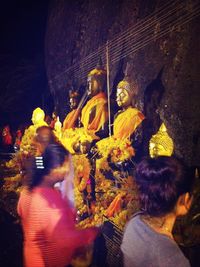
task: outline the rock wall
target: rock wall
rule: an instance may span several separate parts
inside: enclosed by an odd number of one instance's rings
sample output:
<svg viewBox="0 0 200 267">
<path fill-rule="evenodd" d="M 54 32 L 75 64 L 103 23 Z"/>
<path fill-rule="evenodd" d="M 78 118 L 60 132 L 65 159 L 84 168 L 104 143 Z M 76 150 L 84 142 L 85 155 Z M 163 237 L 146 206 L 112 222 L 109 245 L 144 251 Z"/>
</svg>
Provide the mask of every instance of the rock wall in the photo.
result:
<svg viewBox="0 0 200 267">
<path fill-rule="evenodd" d="M 106 64 L 106 42 L 109 55 L 110 79 L 110 86 L 113 92 L 111 96 L 114 97 L 117 82 L 123 78 L 123 70 L 129 61 L 132 65 L 132 79 L 136 80 L 140 88 L 139 93 L 138 104 L 142 110 L 144 90 L 158 74 L 164 66 L 162 81 L 165 88 L 165 93 L 158 111 L 162 119 L 166 123 L 169 133 L 175 142 L 175 151 L 178 156 L 183 155 L 190 165 L 200 165 L 200 143 L 199 139 L 200 133 L 200 80 L 198 67 L 200 62 L 200 45 L 199 2 L 194 0 L 174 1 L 153 0 L 151 1 L 139 0 L 132 1 L 128 0 L 79 0 L 73 1 L 53 0 L 50 2 L 46 36 L 46 66 L 49 85 L 59 114 L 63 120 L 68 110 L 68 91 L 71 85 L 78 87 L 86 84 L 87 74 L 97 63 L 99 56 L 101 56 L 104 64 Z"/>
</svg>

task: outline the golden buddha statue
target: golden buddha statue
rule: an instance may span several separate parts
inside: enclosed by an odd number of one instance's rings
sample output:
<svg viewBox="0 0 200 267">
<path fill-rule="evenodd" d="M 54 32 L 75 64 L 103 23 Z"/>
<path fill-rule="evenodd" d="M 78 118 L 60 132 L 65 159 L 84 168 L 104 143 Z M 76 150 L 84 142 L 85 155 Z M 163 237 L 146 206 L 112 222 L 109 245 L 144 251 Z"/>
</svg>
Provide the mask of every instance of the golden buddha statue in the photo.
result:
<svg viewBox="0 0 200 267">
<path fill-rule="evenodd" d="M 113 130 L 113 134 L 115 138 L 129 138 L 129 139 L 136 129 L 140 124 L 144 118 L 144 115 L 137 109 L 133 107 L 135 99 L 136 96 L 138 91 L 138 87 L 136 83 L 134 81 L 130 81 L 129 77 L 125 76 L 124 80 L 120 81 L 118 85 L 117 86 L 116 101 L 118 105 L 121 109 L 116 116 L 114 121 Z"/>
<path fill-rule="evenodd" d="M 36 127 L 45 126 L 43 125 L 47 126 L 47 123 L 45 121 L 45 114 L 43 110 L 41 108 L 37 107 L 33 112 L 32 115 L 32 119 L 31 119 L 33 123 L 34 126 Z"/>
<path fill-rule="evenodd" d="M 41 127 L 42 126 L 48 126 L 46 122 L 45 121 L 45 114 L 43 110 L 41 108 L 37 107 L 33 112 L 32 115 L 32 121 L 33 125 L 29 126 L 29 128 L 25 130 L 25 132 L 22 138 L 21 144 L 20 146 L 20 150 L 22 151 L 26 151 L 27 153 L 32 149 L 31 147 L 33 143 L 33 140 L 35 136 L 37 128 Z"/>
<path fill-rule="evenodd" d="M 61 140 L 62 134 L 62 122 L 61 124 L 60 120 L 58 115 L 54 126 L 55 134 L 59 140 Z"/>
<path fill-rule="evenodd" d="M 72 127 L 65 129 L 66 125 L 66 121 L 64 122 L 63 133 L 63 142 L 65 146 L 70 152 L 74 154 L 78 151 L 82 151 L 80 147 L 82 142 L 88 142 L 90 143 L 95 140 L 99 140 L 99 137 L 105 136 L 106 132 L 105 127 L 106 123 L 108 120 L 107 101 L 107 97 L 104 91 L 105 87 L 106 76 L 106 72 L 102 66 L 101 61 L 96 67 L 96 68 L 89 72 L 87 80 L 87 90 L 83 97 L 80 101 L 79 105 L 85 102 L 86 98 L 91 98 L 87 102 L 83 108 L 81 112 L 81 122 L 83 126 L 79 128 Z M 80 109 L 80 107 L 77 108 Z"/>
<path fill-rule="evenodd" d="M 64 118 L 63 126 L 62 130 L 64 131 L 68 129 L 77 127 L 78 125 L 80 128 L 80 116 L 81 108 L 77 105 L 79 105 L 80 96 L 78 92 L 78 91 L 73 90 L 69 90 L 69 96 L 70 110 L 71 110 L 67 115 L 65 119 Z"/>
<path fill-rule="evenodd" d="M 108 192 L 112 191 L 113 186 L 121 189 L 125 189 L 127 185 L 127 181 L 131 174 L 133 167 L 132 157 L 136 156 L 135 155 L 135 151 L 132 145 L 132 138 L 136 130 L 143 120 L 144 118 L 143 114 L 136 108 L 134 106 L 134 102 L 138 91 L 138 87 L 135 81 L 130 80 L 130 75 L 126 73 L 124 79 L 118 83 L 117 88 L 116 97 L 116 101 L 121 110 L 116 114 L 113 125 L 113 134 L 109 137 L 103 139 L 96 143 L 97 151 L 99 156 L 96 161 L 96 168 L 95 179 L 97 191 Z M 106 197 L 104 196 L 98 201 L 103 202 Z"/>
<path fill-rule="evenodd" d="M 131 80 L 129 72 L 130 68 L 130 64 L 127 64 L 125 72 L 125 76 L 123 80 L 118 83 L 117 88 L 116 97 L 116 101 L 121 110 L 116 114 L 113 125 L 113 135 L 107 138 L 103 139 L 96 144 L 98 152 L 106 161 L 110 155 L 111 161 L 115 163 L 120 162 L 124 162 L 129 159 L 133 157 L 135 154 L 134 150 L 132 146 L 132 138 L 134 133 L 143 120 L 145 116 L 136 108 L 134 106 L 135 99 L 138 92 L 138 86 L 135 81 Z"/>
<path fill-rule="evenodd" d="M 150 140 L 149 147 L 149 153 L 152 158 L 159 156 L 171 156 L 173 152 L 174 148 L 174 144 L 172 138 L 168 135 L 167 130 L 167 129 L 164 123 L 162 123 L 160 127 L 158 132 L 154 135 L 152 137 Z"/>
<path fill-rule="evenodd" d="M 97 65 L 97 67 L 96 68 L 89 72 L 87 81 L 88 83 L 87 92 L 90 99 L 86 104 L 82 110 L 81 119 L 82 124 L 86 131 L 90 131 L 94 133 L 95 133 L 104 128 L 105 124 L 106 123 L 108 119 L 107 102 L 107 97 L 104 91 L 105 91 L 106 73 L 105 69 L 103 68 L 101 62 Z"/>
<path fill-rule="evenodd" d="M 116 101 L 119 107 L 121 107 L 123 109 L 127 108 L 127 107 L 132 105 L 132 99 L 136 94 L 138 89 L 137 88 L 137 84 L 134 82 L 131 83 L 126 80 L 126 76 L 122 81 L 119 82 L 117 86 Z"/>
</svg>

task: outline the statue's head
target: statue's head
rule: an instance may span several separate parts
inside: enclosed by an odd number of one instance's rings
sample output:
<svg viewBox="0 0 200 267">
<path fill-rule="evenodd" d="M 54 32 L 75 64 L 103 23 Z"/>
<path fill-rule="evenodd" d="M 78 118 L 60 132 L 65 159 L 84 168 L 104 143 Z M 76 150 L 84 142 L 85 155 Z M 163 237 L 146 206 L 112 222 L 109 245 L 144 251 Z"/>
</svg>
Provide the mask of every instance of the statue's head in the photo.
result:
<svg viewBox="0 0 200 267">
<path fill-rule="evenodd" d="M 124 80 L 120 81 L 117 86 L 116 101 L 119 107 L 124 108 L 125 108 L 132 105 L 134 98 L 136 95 L 138 91 L 138 87 L 136 83 L 134 82 L 128 82 L 130 81 L 126 80 L 126 77 L 125 76 Z"/>
<path fill-rule="evenodd" d="M 44 121 L 45 115 L 44 111 L 40 108 L 39 107 L 37 108 L 33 111 L 32 117 L 32 121 L 34 125 L 36 125 Z"/>
<path fill-rule="evenodd" d="M 149 147 L 149 153 L 152 158 L 160 156 L 171 156 L 173 152 L 174 146 L 173 141 L 169 135 L 168 135 L 166 127 L 164 123 L 162 123 L 158 132 L 154 135 L 152 137 L 150 140 Z"/>
<path fill-rule="evenodd" d="M 54 110 L 52 114 L 52 119 L 55 120 L 57 119 L 57 112 Z"/>
<path fill-rule="evenodd" d="M 138 87 L 137 83 L 133 79 L 131 74 L 133 73 L 133 67 L 131 63 L 127 62 L 126 65 L 126 67 L 124 73 L 124 79 L 118 83 L 117 87 L 116 100 L 117 103 L 120 108 L 126 108 L 133 105 L 135 98 L 135 97 L 138 93 Z"/>
<path fill-rule="evenodd" d="M 80 95 L 79 95 L 78 91 L 73 90 L 69 90 L 69 95 L 70 109 L 74 109 L 78 107 Z"/>
<path fill-rule="evenodd" d="M 90 96 L 94 96 L 98 94 L 100 92 L 104 91 L 105 84 L 106 80 L 106 70 L 103 68 L 101 60 L 96 67 L 96 68 L 90 71 L 88 75 L 87 81 L 88 85 L 87 89 L 88 91 L 88 95 Z"/>
<path fill-rule="evenodd" d="M 22 132 L 19 128 L 16 133 L 16 137 L 20 137 L 18 138 L 22 137 Z"/>
<path fill-rule="evenodd" d="M 91 145 L 92 144 L 88 141 L 84 141 L 84 142 L 79 141 L 77 142 L 73 145 L 73 151 L 74 149 L 75 153 L 80 154 L 86 154 L 90 151 Z"/>
<path fill-rule="evenodd" d="M 38 128 L 37 127 L 36 134 L 36 141 L 38 141 L 38 142 L 47 144 L 51 142 L 55 141 L 55 136 L 53 132 L 53 129 L 51 127 L 47 126 L 42 126 Z"/>
<path fill-rule="evenodd" d="M 10 134 L 10 127 L 11 126 L 7 125 L 3 128 L 2 134 L 5 135 Z"/>
</svg>

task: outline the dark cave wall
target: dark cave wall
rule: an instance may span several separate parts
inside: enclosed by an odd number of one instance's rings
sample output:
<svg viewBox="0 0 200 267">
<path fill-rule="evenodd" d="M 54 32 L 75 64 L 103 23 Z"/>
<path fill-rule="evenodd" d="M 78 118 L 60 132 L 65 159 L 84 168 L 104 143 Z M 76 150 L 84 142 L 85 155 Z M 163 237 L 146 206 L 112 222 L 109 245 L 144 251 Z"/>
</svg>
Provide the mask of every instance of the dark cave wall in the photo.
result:
<svg viewBox="0 0 200 267">
<path fill-rule="evenodd" d="M 200 117 L 200 94 L 199 90 L 200 86 L 199 69 L 198 69 L 200 58 L 199 16 L 182 25 L 173 28 L 173 21 L 169 26 L 169 32 L 158 39 L 156 34 L 159 30 L 159 20 L 155 17 L 151 18 L 157 21 L 151 28 L 155 38 L 147 45 L 133 53 L 123 56 L 123 41 L 122 44 L 122 50 L 118 61 L 112 63 L 112 57 L 110 64 L 110 85 L 113 90 L 112 98 L 113 97 L 117 82 L 123 78 L 122 71 L 125 66 L 127 61 L 132 63 L 133 67 L 132 74 L 132 79 L 136 80 L 140 88 L 139 92 L 138 105 L 142 110 L 144 91 L 147 86 L 157 75 L 163 66 L 164 67 L 162 79 L 165 89 L 165 93 L 158 111 L 161 117 L 166 124 L 169 132 L 174 141 L 176 154 L 180 156 L 184 155 L 187 162 L 191 165 L 199 165 L 200 161 L 199 151 Z M 98 49 L 105 65 L 105 49 L 101 50 L 107 40 L 111 40 L 127 30 L 129 26 L 142 22 L 144 18 L 148 18 L 163 5 L 166 5 L 165 1 L 131 1 L 125 0 L 110 1 L 106 0 L 96 1 L 87 0 L 83 1 L 77 1 L 51 0 L 49 8 L 49 12 L 46 36 L 46 66 L 49 83 L 59 115 L 63 119 L 67 112 L 68 108 L 68 91 L 72 83 L 78 87 L 82 84 L 86 84 L 87 76 L 88 71 L 95 67 L 98 57 Z M 196 5 L 196 1 L 178 1 L 179 4 L 183 2 L 185 6 L 186 11 Z M 82 60 L 87 57 L 87 64 L 81 64 Z M 114 48 L 117 43 L 112 42 L 110 46 Z M 134 46 L 134 39 L 131 41 Z M 94 53 L 94 56 L 87 56 Z M 179 16 L 178 10 L 176 16 Z"/>
</svg>

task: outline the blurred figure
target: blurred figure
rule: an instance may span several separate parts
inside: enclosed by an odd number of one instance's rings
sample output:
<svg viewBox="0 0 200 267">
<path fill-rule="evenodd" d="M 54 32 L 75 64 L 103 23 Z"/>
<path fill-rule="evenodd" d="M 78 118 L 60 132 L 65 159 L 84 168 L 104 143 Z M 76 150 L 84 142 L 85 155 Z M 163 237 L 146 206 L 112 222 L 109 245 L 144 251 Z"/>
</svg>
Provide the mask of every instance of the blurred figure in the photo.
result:
<svg viewBox="0 0 200 267">
<path fill-rule="evenodd" d="M 69 172 L 69 152 L 61 145 L 56 143 L 47 145 L 42 155 L 34 158 L 29 167 L 30 176 L 28 178 L 26 187 L 22 190 L 18 204 L 18 212 L 21 218 L 24 234 L 24 265 L 27 267 L 42 267 L 46 266 L 53 267 L 63 267 L 69 265 L 76 249 L 89 244 L 94 240 L 98 232 L 97 228 L 93 228 L 81 230 L 75 229 L 75 216 L 67 200 L 63 200 L 59 191 L 55 190 L 54 187 L 55 183 L 63 181 L 66 172 Z"/>
<path fill-rule="evenodd" d="M 51 117 L 49 115 L 45 115 L 45 119 L 44 119 L 47 124 L 50 125 L 51 123 Z"/>
<path fill-rule="evenodd" d="M 10 127 L 11 126 L 7 125 L 3 128 L 2 135 L 2 140 L 3 148 L 10 151 L 12 148 L 13 139 L 10 131 Z"/>
<path fill-rule="evenodd" d="M 14 146 L 14 150 L 15 152 L 19 151 L 22 137 L 22 132 L 19 128 L 16 133 L 15 141 Z"/>
<path fill-rule="evenodd" d="M 54 129 L 55 124 L 57 120 L 57 113 L 58 112 L 54 111 L 53 110 L 52 117 L 50 125 L 51 128 Z"/>
<path fill-rule="evenodd" d="M 41 156 L 44 151 L 49 144 L 52 144 L 59 143 L 59 141 L 56 136 L 54 130 L 49 126 L 42 126 L 36 129 L 36 135 L 33 141 L 33 145 L 35 148 L 35 156 Z M 74 175 L 73 170 L 73 165 L 71 161 L 71 155 L 69 155 L 70 167 L 70 171 L 68 175 L 66 173 L 64 181 L 60 182 L 58 182 L 53 186 L 57 189 L 61 191 L 63 198 L 68 198 L 70 202 L 70 204 L 73 200 L 73 196 L 72 192 L 73 188 L 73 179 Z"/>
<path fill-rule="evenodd" d="M 40 156 L 44 151 L 46 147 L 50 144 L 57 143 L 58 141 L 54 133 L 52 128 L 48 126 L 42 126 L 38 128 L 37 127 L 36 134 L 35 138 L 33 142 L 36 148 L 36 156 Z"/>
<path fill-rule="evenodd" d="M 133 217 L 126 226 L 121 247 L 124 257 L 124 267 L 147 267 L 151 266 L 156 267 L 190 267 L 189 261 L 185 257 L 174 240 L 173 237 L 172 232 L 175 221 L 177 217 L 187 214 L 192 202 L 191 190 L 192 190 L 193 179 L 188 175 L 186 167 L 177 159 L 170 157 L 159 157 L 152 159 L 145 159 L 137 166 L 136 173 L 136 181 L 138 185 L 141 208 L 142 212 L 135 215 Z"/>
</svg>

